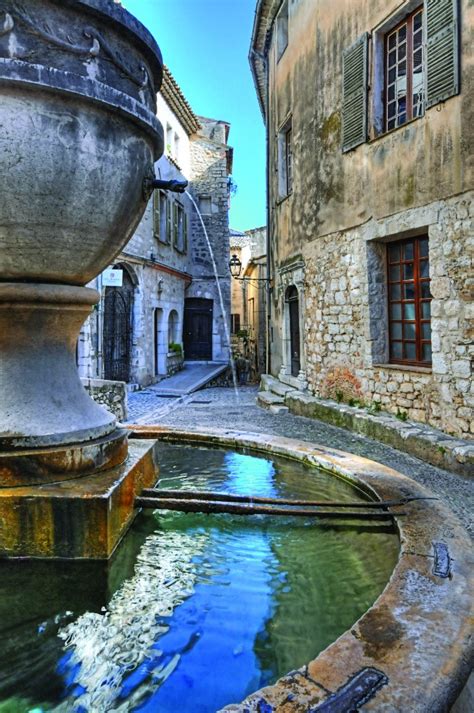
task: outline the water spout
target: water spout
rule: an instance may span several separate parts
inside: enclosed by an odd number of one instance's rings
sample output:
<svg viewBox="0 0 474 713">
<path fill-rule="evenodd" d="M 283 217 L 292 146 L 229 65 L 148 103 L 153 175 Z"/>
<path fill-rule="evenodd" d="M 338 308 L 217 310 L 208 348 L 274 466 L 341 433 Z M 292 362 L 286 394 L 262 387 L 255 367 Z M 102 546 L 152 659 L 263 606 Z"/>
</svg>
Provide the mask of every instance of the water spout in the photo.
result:
<svg viewBox="0 0 474 713">
<path fill-rule="evenodd" d="M 227 323 L 223 297 L 216 263 L 212 246 L 210 242 L 205 224 L 201 213 L 192 195 L 186 190 L 185 192 L 193 205 L 199 218 L 203 230 L 211 260 L 219 298 L 225 333 L 229 350 L 229 355 L 233 381 L 235 395 L 237 401 L 239 401 L 239 397 L 235 361 L 232 352 L 229 327 Z"/>
</svg>

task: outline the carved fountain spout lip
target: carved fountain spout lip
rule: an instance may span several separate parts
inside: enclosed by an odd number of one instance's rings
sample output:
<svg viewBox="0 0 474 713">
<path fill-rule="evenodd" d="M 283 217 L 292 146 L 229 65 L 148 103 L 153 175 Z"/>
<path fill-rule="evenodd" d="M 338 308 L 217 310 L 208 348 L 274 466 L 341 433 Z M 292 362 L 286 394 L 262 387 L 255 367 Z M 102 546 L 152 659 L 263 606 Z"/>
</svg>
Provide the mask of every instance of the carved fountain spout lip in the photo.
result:
<svg viewBox="0 0 474 713">
<path fill-rule="evenodd" d="M 147 131 L 154 144 L 154 160 L 163 153 L 163 130 L 156 116 L 156 93 L 160 90 L 163 73 L 163 61 L 160 49 L 150 32 L 131 14 L 111 0 L 51 0 L 59 8 L 53 14 L 37 0 L 30 0 L 20 4 L 15 0 L 0 0 L 0 85 L 14 82 L 20 87 L 40 87 L 57 93 L 84 98 L 109 107 L 112 111 L 121 113 Z M 133 52 L 126 52 L 126 44 L 116 42 L 119 36 L 133 46 Z M 6 41 L 11 35 L 15 39 L 10 48 Z"/>
</svg>

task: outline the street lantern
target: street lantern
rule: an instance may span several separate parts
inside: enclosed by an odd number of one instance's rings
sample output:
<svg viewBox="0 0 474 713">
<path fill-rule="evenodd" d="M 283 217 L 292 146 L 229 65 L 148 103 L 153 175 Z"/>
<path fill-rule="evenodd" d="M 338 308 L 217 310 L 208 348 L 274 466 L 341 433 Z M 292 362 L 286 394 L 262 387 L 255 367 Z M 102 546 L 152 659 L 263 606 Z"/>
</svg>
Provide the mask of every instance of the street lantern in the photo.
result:
<svg viewBox="0 0 474 713">
<path fill-rule="evenodd" d="M 242 268 L 242 263 L 236 254 L 233 254 L 229 262 L 229 266 L 232 277 L 238 279 L 240 276 Z"/>
</svg>

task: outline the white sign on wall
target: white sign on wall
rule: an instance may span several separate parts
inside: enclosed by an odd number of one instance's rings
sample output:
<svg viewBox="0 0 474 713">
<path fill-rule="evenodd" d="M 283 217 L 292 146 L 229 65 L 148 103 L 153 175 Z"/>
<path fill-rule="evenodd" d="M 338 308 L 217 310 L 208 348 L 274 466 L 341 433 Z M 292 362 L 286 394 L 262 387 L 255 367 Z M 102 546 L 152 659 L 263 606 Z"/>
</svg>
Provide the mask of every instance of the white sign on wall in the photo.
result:
<svg viewBox="0 0 474 713">
<path fill-rule="evenodd" d="M 123 284 L 123 270 L 121 269 L 108 268 L 102 272 L 102 282 L 103 286 L 110 287 L 114 286 L 117 287 L 121 287 Z"/>
</svg>

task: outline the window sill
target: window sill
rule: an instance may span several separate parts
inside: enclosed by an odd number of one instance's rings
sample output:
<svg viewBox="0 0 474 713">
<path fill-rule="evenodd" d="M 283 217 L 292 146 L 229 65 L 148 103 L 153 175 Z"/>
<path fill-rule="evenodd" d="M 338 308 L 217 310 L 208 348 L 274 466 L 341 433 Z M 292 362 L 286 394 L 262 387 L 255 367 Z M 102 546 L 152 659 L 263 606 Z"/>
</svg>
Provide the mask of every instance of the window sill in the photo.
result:
<svg viewBox="0 0 474 713">
<path fill-rule="evenodd" d="M 410 126 L 416 122 L 424 119 L 426 115 L 426 110 L 422 117 L 415 117 L 401 125 L 394 128 L 386 131 L 382 131 L 382 132 L 374 136 L 369 138 L 367 143 L 371 144 L 393 134 Z"/>
<path fill-rule="evenodd" d="M 293 191 L 290 191 L 289 193 L 284 196 L 279 197 L 275 202 L 275 205 L 279 206 L 292 196 Z"/>
<path fill-rule="evenodd" d="M 376 364 L 372 364 L 373 368 L 382 369 L 386 369 L 415 372 L 425 374 L 432 374 L 432 367 L 426 367 L 407 364 L 385 363 L 378 363 Z"/>
</svg>

